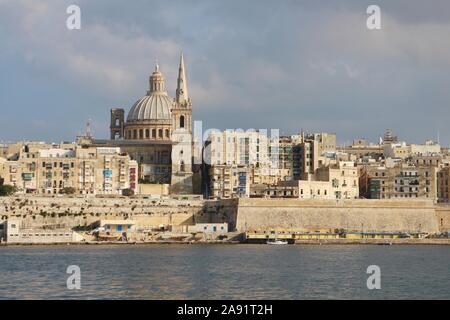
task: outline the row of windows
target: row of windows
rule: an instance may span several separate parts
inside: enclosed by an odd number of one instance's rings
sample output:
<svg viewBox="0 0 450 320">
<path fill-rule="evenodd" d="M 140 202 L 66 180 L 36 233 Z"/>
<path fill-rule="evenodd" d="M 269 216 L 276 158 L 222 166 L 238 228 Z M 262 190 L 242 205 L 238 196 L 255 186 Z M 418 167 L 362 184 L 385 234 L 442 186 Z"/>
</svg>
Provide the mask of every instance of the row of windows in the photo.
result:
<svg viewBox="0 0 450 320">
<path fill-rule="evenodd" d="M 52 168 L 52 163 L 50 162 L 42 162 L 42 167 L 47 168 Z M 59 167 L 62 168 L 69 168 L 69 163 L 67 163 L 59 162 Z M 58 162 L 54 162 L 53 165 L 54 168 L 57 168 L 58 166 Z M 74 168 L 74 162 L 71 162 L 70 165 L 71 168 Z"/>
<path fill-rule="evenodd" d="M 138 129 L 140 130 L 135 129 L 133 130 L 128 130 L 126 134 L 126 138 L 129 139 L 149 139 L 150 137 L 150 130 L 148 129 Z M 151 132 L 151 138 L 170 138 L 170 130 L 168 129 L 162 130 L 164 129 L 152 129 Z"/>
<path fill-rule="evenodd" d="M 317 189 L 317 193 L 315 194 L 320 195 L 321 195 L 321 190 L 319 189 Z M 300 194 L 302 195 L 304 194 L 304 190 L 302 189 L 300 189 Z M 314 193 L 313 189 L 310 189 L 310 194 L 313 195 L 314 195 Z M 327 195 L 327 191 L 325 188 L 323 194 L 326 195 Z"/>
</svg>

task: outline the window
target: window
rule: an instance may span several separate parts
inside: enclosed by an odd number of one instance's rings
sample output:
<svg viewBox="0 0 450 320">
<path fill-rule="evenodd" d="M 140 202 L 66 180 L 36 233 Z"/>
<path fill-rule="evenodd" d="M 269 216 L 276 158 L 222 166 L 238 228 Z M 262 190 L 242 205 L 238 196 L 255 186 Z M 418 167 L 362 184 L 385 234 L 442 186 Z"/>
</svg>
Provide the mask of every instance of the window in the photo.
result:
<svg viewBox="0 0 450 320">
<path fill-rule="evenodd" d="M 139 139 L 143 139 L 143 129 L 140 129 L 139 132 Z"/>
<path fill-rule="evenodd" d="M 170 137 L 170 133 L 169 129 L 166 129 L 165 131 L 165 135 L 168 139 Z"/>
<path fill-rule="evenodd" d="M 184 128 L 185 126 L 185 118 L 183 114 L 181 117 L 180 115 L 180 128 Z"/>
<path fill-rule="evenodd" d="M 152 129 L 152 138 L 156 138 L 156 129 Z"/>
<path fill-rule="evenodd" d="M 163 131 L 164 130 L 160 129 L 158 131 L 158 136 L 159 138 L 163 138 Z"/>
<path fill-rule="evenodd" d="M 150 138 L 150 133 L 149 129 L 146 129 L 145 132 L 145 136 L 147 139 Z"/>
<path fill-rule="evenodd" d="M 181 160 L 180 165 L 180 172 L 184 172 L 185 170 L 185 165 L 183 160 Z"/>
</svg>

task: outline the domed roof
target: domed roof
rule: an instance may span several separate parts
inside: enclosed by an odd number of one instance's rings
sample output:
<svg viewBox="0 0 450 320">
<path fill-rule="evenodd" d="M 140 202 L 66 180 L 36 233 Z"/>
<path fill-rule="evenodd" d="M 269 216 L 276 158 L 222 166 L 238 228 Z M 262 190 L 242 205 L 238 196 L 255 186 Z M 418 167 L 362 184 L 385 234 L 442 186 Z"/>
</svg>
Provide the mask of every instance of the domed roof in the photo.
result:
<svg viewBox="0 0 450 320">
<path fill-rule="evenodd" d="M 150 120 L 171 120 L 171 112 L 173 101 L 168 95 L 165 89 L 165 82 L 163 76 L 159 70 L 159 66 L 157 64 L 155 70 L 150 77 L 150 88 L 146 96 L 141 98 L 133 105 L 128 114 L 127 122 L 132 122 Z"/>
<path fill-rule="evenodd" d="M 164 119 L 171 119 L 171 111 L 172 102 L 170 98 L 166 95 L 156 94 L 150 94 L 152 95 L 147 95 L 138 100 L 133 106 L 128 114 L 127 121 L 159 120 Z"/>
</svg>

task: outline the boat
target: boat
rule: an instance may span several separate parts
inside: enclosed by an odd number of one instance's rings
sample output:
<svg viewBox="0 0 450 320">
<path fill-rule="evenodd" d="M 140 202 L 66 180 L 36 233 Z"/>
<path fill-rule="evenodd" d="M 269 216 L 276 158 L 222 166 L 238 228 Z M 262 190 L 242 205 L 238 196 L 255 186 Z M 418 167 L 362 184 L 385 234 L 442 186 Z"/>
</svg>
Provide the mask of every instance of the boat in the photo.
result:
<svg viewBox="0 0 450 320">
<path fill-rule="evenodd" d="M 266 244 L 275 245 L 284 245 L 288 244 L 288 241 L 286 240 L 274 239 L 270 239 L 268 240 L 267 240 Z"/>
</svg>

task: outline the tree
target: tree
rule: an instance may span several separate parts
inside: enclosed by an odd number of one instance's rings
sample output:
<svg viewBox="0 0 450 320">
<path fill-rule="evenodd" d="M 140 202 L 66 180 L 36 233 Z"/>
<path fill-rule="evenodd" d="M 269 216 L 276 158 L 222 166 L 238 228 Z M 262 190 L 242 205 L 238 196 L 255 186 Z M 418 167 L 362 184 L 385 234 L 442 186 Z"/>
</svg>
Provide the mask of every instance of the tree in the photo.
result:
<svg viewBox="0 0 450 320">
<path fill-rule="evenodd" d="M 9 185 L 0 185 L 0 196 L 9 196 L 13 194 L 17 191 L 17 188 L 15 186 Z"/>
<path fill-rule="evenodd" d="M 125 196 L 130 197 L 128 196 L 133 196 L 134 194 L 134 190 L 132 189 L 128 189 L 130 188 L 122 190 L 122 195 Z"/>
<path fill-rule="evenodd" d="M 63 194 L 72 195 L 70 194 L 75 194 L 76 190 L 75 188 L 71 187 L 65 187 L 59 191 L 61 192 L 59 193 Z"/>
</svg>

